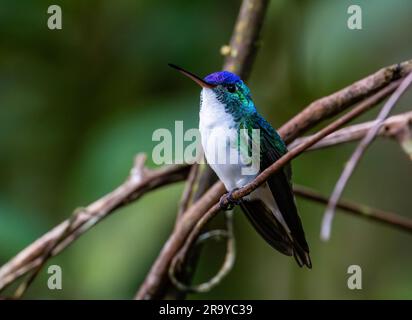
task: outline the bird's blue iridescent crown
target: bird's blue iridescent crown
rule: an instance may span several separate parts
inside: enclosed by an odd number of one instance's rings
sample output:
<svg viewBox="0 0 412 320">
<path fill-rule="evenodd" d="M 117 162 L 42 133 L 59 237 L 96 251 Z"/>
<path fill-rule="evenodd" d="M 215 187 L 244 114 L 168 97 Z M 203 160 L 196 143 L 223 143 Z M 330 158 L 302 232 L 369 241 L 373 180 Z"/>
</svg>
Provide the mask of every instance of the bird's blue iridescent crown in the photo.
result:
<svg viewBox="0 0 412 320">
<path fill-rule="evenodd" d="M 204 81 L 211 84 L 215 85 L 228 84 L 233 84 L 238 82 L 241 81 L 240 77 L 230 72 L 226 71 L 222 71 L 218 72 L 215 72 L 208 75 L 204 78 Z"/>
</svg>

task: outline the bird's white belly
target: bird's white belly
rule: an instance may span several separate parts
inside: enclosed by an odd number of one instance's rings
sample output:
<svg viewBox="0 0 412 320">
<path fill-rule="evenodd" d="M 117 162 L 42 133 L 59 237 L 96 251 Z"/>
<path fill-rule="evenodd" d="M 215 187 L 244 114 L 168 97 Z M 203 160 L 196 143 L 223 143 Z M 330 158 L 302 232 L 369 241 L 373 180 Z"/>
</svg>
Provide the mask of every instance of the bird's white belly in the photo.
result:
<svg viewBox="0 0 412 320">
<path fill-rule="evenodd" d="M 237 138 L 235 130 L 230 130 L 225 127 L 215 127 L 214 129 L 206 133 L 201 131 L 202 140 L 202 144 L 207 162 L 212 168 L 224 184 L 227 190 L 231 190 L 235 188 L 239 188 L 243 186 L 254 179 L 256 175 L 245 174 L 247 168 L 251 165 L 244 162 L 243 157 L 239 156 L 238 150 L 234 146 Z"/>
</svg>

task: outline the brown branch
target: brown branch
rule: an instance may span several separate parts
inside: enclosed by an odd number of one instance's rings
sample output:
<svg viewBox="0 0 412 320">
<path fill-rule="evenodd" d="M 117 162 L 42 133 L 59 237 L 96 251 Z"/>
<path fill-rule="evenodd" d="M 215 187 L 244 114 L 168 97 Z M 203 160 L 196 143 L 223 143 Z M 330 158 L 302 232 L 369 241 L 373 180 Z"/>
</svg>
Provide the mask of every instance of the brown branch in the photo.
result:
<svg viewBox="0 0 412 320">
<path fill-rule="evenodd" d="M 367 77 L 356 82 L 349 86 L 344 88 L 337 92 L 313 102 L 302 111 L 286 123 L 279 129 L 279 133 L 287 144 L 291 143 L 292 141 L 317 124 L 326 119 L 335 116 L 355 103 L 369 96 L 384 87 L 409 73 L 412 69 L 412 59 L 404 62 L 386 67 Z"/>
<path fill-rule="evenodd" d="M 140 288 L 135 298 L 138 299 L 157 299 L 159 290 L 168 280 L 168 269 L 173 258 L 185 244 L 189 248 L 207 222 L 219 212 L 220 207 L 218 199 L 220 199 L 225 189 L 222 183 L 218 182 L 182 216 L 181 222 L 174 230 L 171 236 L 164 246 L 157 259 L 153 265 L 146 279 Z M 294 158 L 323 138 L 328 135 L 377 104 L 389 94 L 394 91 L 399 84 L 399 81 L 395 81 L 372 96 L 363 101 L 350 111 L 321 130 L 304 143 L 291 150 L 266 169 L 255 179 L 243 187 L 233 192 L 231 197 L 235 200 L 240 199 L 252 192 L 266 181 L 269 177 L 280 169 Z M 228 204 L 227 196 L 223 196 L 222 201 L 223 204 Z"/>
<path fill-rule="evenodd" d="M 190 165 L 175 165 L 167 166 L 154 170 L 150 170 L 143 167 L 144 161 L 144 156 L 140 155 L 136 157 L 136 162 L 127 180 L 113 191 L 76 213 L 73 221 L 71 231 L 62 238 L 60 238 L 70 223 L 71 218 L 66 220 L 31 244 L 0 268 L 0 291 L 9 284 L 26 273 L 39 266 L 43 261 L 42 257 L 50 246 L 54 244 L 57 239 L 61 240 L 51 253 L 51 256 L 55 256 L 88 230 L 118 208 L 138 199 L 147 192 L 168 184 L 180 181 L 186 178 L 189 172 Z"/>
<path fill-rule="evenodd" d="M 178 211 L 178 215 L 176 221 L 177 224 L 181 216 L 187 209 L 189 205 L 192 201 L 192 198 L 194 195 L 196 184 L 196 180 L 198 176 L 199 170 L 199 165 L 198 163 L 194 163 L 191 168 L 189 173 L 181 199 Z"/>
<path fill-rule="evenodd" d="M 369 146 L 375 138 L 382 125 L 400 98 L 406 91 L 412 82 L 412 71 L 402 81 L 399 86 L 384 105 L 377 117 L 375 122 L 364 138 L 363 138 L 346 164 L 343 171 L 336 184 L 331 196 L 322 221 L 321 232 L 321 238 L 327 241 L 330 237 L 332 222 L 337 204 L 342 194 L 344 189 L 353 173 L 357 165 Z"/>
<path fill-rule="evenodd" d="M 384 211 L 379 209 L 370 207 L 365 205 L 352 202 L 353 201 L 340 200 L 337 205 L 337 209 L 338 208 L 353 215 L 362 217 L 388 226 L 395 227 L 399 229 L 407 232 L 412 234 L 412 219 L 405 217 L 395 213 L 389 212 Z M 329 198 L 307 187 L 302 186 L 298 185 L 294 185 L 294 192 L 297 196 L 313 201 L 323 204 L 327 205 L 329 201 Z"/>
<path fill-rule="evenodd" d="M 346 127 L 336 131 L 326 137 L 307 150 L 316 150 L 359 140 L 363 138 L 372 127 L 376 121 L 370 121 Z M 409 131 L 412 125 L 412 111 L 411 111 L 393 116 L 384 121 L 381 128 L 378 133 L 379 136 L 398 140 L 402 140 L 405 131 Z M 310 135 L 305 137 L 299 138 L 289 145 L 289 148 L 292 149 L 310 138 Z"/>
<path fill-rule="evenodd" d="M 23 296 L 40 272 L 43 267 L 46 263 L 49 258 L 52 257 L 53 252 L 61 241 L 67 236 L 68 236 L 71 230 L 72 230 L 73 224 L 78 214 L 76 210 L 75 212 L 70 218 L 65 228 L 61 234 L 49 244 L 40 257 L 38 258 L 39 262 L 37 266 L 32 271 L 28 279 L 21 283 L 14 293 L 13 298 L 15 299 L 19 299 Z"/>
<path fill-rule="evenodd" d="M 226 58 L 223 69 L 230 71 L 238 75 L 243 79 L 248 79 L 252 65 L 254 61 L 258 47 L 260 33 L 269 1 L 267 0 L 244 0 L 242 3 L 229 46 L 222 47 L 221 52 Z"/>
</svg>

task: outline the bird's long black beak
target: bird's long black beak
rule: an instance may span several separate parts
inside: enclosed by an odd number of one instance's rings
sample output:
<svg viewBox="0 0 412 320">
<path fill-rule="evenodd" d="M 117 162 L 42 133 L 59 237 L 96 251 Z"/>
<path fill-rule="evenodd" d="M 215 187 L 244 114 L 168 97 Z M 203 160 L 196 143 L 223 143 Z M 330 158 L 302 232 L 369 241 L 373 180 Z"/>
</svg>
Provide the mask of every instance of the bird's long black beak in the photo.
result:
<svg viewBox="0 0 412 320">
<path fill-rule="evenodd" d="M 171 67 L 177 70 L 184 75 L 188 77 L 198 84 L 199 85 L 204 88 L 208 88 L 210 89 L 215 87 L 216 85 L 208 83 L 196 75 L 180 67 L 173 64 L 167 64 Z"/>
</svg>

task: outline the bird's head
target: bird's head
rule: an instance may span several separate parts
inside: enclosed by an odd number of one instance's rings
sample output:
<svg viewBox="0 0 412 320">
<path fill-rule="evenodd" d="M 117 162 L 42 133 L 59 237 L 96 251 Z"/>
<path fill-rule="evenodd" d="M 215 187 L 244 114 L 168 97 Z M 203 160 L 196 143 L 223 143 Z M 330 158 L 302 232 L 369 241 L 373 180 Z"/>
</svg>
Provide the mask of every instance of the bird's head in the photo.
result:
<svg viewBox="0 0 412 320">
<path fill-rule="evenodd" d="M 255 108 L 251 98 L 249 89 L 241 79 L 239 76 L 227 71 L 221 71 L 212 73 L 208 75 L 203 79 L 190 72 L 172 64 L 169 65 L 194 81 L 203 88 L 204 94 L 213 95 L 218 101 L 234 111 L 254 111 Z"/>
</svg>

